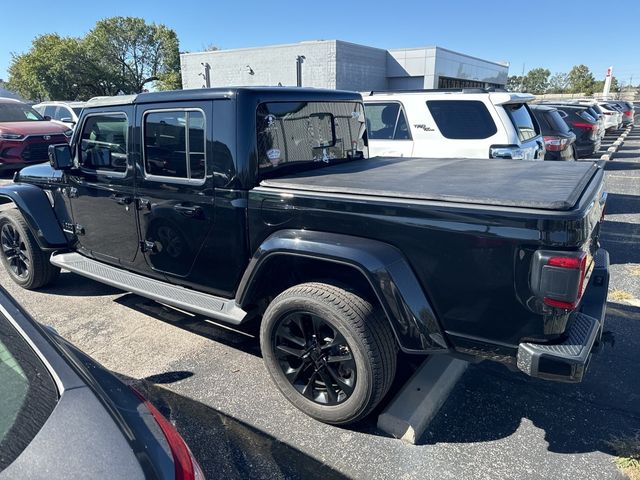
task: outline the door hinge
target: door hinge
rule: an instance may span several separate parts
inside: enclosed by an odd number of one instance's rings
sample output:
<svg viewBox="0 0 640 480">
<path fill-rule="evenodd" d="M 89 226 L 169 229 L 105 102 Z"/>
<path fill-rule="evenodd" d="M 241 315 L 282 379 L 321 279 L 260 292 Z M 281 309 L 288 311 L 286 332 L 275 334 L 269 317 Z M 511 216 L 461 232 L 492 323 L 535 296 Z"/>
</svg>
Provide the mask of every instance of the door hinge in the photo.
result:
<svg viewBox="0 0 640 480">
<path fill-rule="evenodd" d="M 74 224 L 69 222 L 65 222 L 62 224 L 63 230 L 64 232 L 75 235 L 83 235 L 85 234 L 85 230 L 83 226 L 79 224 Z"/>
<path fill-rule="evenodd" d="M 149 241 L 150 240 L 140 241 L 140 247 L 142 252 L 145 253 L 147 252 L 156 253 L 159 251 L 157 242 Z"/>
<path fill-rule="evenodd" d="M 68 198 L 77 198 L 78 196 L 78 192 L 77 188 L 73 187 L 67 187 L 62 189 L 62 195 L 67 197 Z"/>
</svg>

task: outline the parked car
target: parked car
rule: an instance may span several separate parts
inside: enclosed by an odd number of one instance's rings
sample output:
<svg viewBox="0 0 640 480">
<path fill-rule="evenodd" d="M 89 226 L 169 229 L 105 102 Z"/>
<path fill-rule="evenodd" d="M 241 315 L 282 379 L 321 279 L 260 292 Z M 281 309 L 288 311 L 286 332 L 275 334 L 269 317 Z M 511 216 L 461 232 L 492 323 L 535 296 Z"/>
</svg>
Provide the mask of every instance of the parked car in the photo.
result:
<svg viewBox="0 0 640 480">
<path fill-rule="evenodd" d="M 49 101 L 34 105 L 33 108 L 44 117 L 48 117 L 52 120 L 61 122 L 71 128 L 75 127 L 85 102 L 75 101 L 64 102 L 62 101 Z"/>
<path fill-rule="evenodd" d="M 578 154 L 574 144 L 576 140 L 576 134 L 573 133 L 565 121 L 566 114 L 560 112 L 554 107 L 542 105 L 531 105 L 530 108 L 540 127 L 543 137 L 546 151 L 544 160 L 574 160 L 578 158 Z"/>
<path fill-rule="evenodd" d="M 72 130 L 57 123 L 46 120 L 32 108 L 26 104 L 17 100 L 5 98 L 0 98 L 0 171 L 15 170 L 29 164 L 42 162 L 47 160 L 47 150 L 49 145 L 68 141 L 72 133 Z"/>
<path fill-rule="evenodd" d="M 599 115 L 590 106 L 573 103 L 567 104 L 557 104 L 552 105 L 565 115 L 565 121 L 576 136 L 576 141 L 574 145 L 578 158 L 588 158 L 594 156 L 600 149 L 605 132 L 603 118 L 597 120 L 593 117 Z M 545 103 L 546 106 L 553 106 L 549 103 Z"/>
<path fill-rule="evenodd" d="M 491 359 L 535 377 L 570 382 L 582 380 L 594 345 L 602 331 L 608 279 L 608 253 L 597 244 L 605 201 L 603 170 L 593 162 L 531 162 L 484 159 L 367 158 L 365 119 L 361 95 L 351 92 L 297 88 L 221 88 L 148 93 L 90 101 L 82 112 L 73 142 L 50 147 L 51 163 L 22 169 L 11 185 L 0 187 L 0 202 L 13 202 L 20 209 L 0 215 L 0 231 L 13 232 L 0 258 L 13 282 L 32 290 L 53 282 L 59 268 L 231 325 L 260 321 L 260 343 L 266 369 L 289 402 L 316 419 L 333 424 L 352 423 L 369 414 L 386 395 L 395 377 L 397 350 L 417 355 L 454 354 L 473 360 Z M 502 117 L 528 131 L 535 125 L 523 103 L 505 104 Z"/>
<path fill-rule="evenodd" d="M 406 156 L 438 158 L 506 158 L 530 160 L 541 160 L 544 156 L 544 147 L 539 128 L 528 107 L 528 103 L 535 99 L 533 95 L 491 91 L 481 89 L 426 90 L 385 92 L 374 92 L 364 97 L 370 156 Z"/>
<path fill-rule="evenodd" d="M 147 478 L 203 480 L 202 471 L 179 434 L 154 406 L 108 371 L 49 329 L 40 326 L 0 286 L 0 419 L 0 479 L 39 478 L 143 479 Z M 2 248 L 6 249 L 8 229 L 2 228 Z"/>
<path fill-rule="evenodd" d="M 633 105 L 629 102 L 624 101 L 620 100 L 607 100 L 606 103 L 613 106 L 622 113 L 622 127 L 633 123 L 634 117 L 634 110 Z"/>
<path fill-rule="evenodd" d="M 598 104 L 602 111 L 604 115 L 605 127 L 607 131 L 612 131 L 617 129 L 622 126 L 622 119 L 623 115 L 621 111 L 611 104 L 610 104 L 601 100 Z"/>
</svg>

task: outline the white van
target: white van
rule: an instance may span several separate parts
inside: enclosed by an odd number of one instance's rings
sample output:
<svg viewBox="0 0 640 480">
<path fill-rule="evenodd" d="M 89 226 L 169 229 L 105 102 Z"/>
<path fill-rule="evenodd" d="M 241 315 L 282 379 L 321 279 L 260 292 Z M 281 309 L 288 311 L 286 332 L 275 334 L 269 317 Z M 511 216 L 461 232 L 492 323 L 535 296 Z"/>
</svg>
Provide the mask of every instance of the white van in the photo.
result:
<svg viewBox="0 0 640 480">
<path fill-rule="evenodd" d="M 534 95 L 479 89 L 429 90 L 378 92 L 363 95 L 367 124 L 370 156 L 402 156 L 440 158 L 507 158 L 529 160 L 543 160 L 545 151 L 540 129 L 527 104 L 534 99 Z"/>
</svg>

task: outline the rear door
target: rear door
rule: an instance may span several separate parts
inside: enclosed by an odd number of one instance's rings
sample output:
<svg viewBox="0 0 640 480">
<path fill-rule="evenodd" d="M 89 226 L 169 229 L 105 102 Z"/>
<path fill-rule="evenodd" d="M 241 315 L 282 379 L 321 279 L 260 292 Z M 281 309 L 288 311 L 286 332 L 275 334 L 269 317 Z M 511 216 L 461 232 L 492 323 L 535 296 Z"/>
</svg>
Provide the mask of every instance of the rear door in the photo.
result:
<svg viewBox="0 0 640 480">
<path fill-rule="evenodd" d="M 367 122 L 367 133 L 369 141 L 369 157 L 378 156 L 408 157 L 413 155 L 413 141 L 406 114 L 404 107 L 400 102 L 391 101 L 387 102 L 365 103 L 365 114 Z"/>
<path fill-rule="evenodd" d="M 162 274 L 171 282 L 184 283 L 210 266 L 195 263 L 204 242 L 213 226 L 214 202 L 212 179 L 207 173 L 207 166 L 210 161 L 210 131 L 212 111 L 211 102 L 195 101 L 158 104 L 140 104 L 136 106 L 136 122 L 138 126 L 141 156 L 138 166 L 139 175 L 136 180 L 136 207 L 138 213 L 141 243 L 147 266 L 155 275 Z"/>
</svg>

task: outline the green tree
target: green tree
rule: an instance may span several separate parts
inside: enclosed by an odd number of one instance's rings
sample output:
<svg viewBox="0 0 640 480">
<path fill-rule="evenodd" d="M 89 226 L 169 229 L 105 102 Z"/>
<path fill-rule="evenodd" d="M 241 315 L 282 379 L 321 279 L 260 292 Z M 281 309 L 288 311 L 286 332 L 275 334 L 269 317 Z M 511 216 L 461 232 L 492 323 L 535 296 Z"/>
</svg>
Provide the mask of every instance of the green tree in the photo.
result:
<svg viewBox="0 0 640 480">
<path fill-rule="evenodd" d="M 141 92 L 152 87 L 162 90 L 181 89 L 179 46 L 176 32 L 163 25 L 147 24 L 142 18 L 130 17 L 112 17 L 97 22 L 96 26 L 85 37 L 86 46 L 91 58 L 95 59 L 104 75 L 104 81 L 117 89 L 119 93 L 129 94 Z"/>
<path fill-rule="evenodd" d="M 548 82 L 547 91 L 549 93 L 553 93 L 557 94 L 566 93 L 569 87 L 568 74 L 559 72 L 551 75 Z"/>
<path fill-rule="evenodd" d="M 509 76 L 507 81 L 506 88 L 508 91 L 513 92 L 517 92 L 521 90 L 522 88 L 523 77 L 521 76 Z"/>
<path fill-rule="evenodd" d="M 549 69 L 540 68 L 536 68 L 529 71 L 525 76 L 523 80 L 523 91 L 539 95 L 544 93 L 546 91 L 549 79 L 550 73 Z"/>
<path fill-rule="evenodd" d="M 138 93 L 146 89 L 181 89 L 181 81 L 178 40 L 174 31 L 162 25 L 146 24 L 142 18 L 116 17 L 99 21 L 91 32 L 85 38 L 62 37 L 56 34 L 45 34 L 35 38 L 29 51 L 19 55 L 14 55 L 9 70 L 9 88 L 25 98 L 38 101 L 46 99 L 67 100 L 84 100 L 94 96 Z"/>
<path fill-rule="evenodd" d="M 594 91 L 595 83 L 595 79 L 587 66 L 580 64 L 582 65 L 577 65 L 572 68 L 568 75 L 569 88 L 571 93 L 582 93 L 590 96 Z"/>
</svg>

